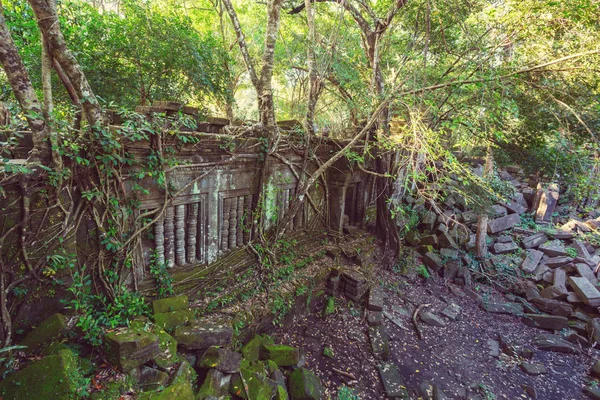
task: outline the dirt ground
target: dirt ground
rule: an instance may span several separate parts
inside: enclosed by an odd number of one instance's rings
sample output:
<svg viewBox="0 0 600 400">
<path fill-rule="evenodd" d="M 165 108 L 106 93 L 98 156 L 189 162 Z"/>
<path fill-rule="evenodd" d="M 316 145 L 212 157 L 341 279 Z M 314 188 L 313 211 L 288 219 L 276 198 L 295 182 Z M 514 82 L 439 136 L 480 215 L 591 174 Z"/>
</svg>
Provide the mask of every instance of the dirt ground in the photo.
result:
<svg viewBox="0 0 600 400">
<path fill-rule="evenodd" d="M 396 364 L 412 399 L 419 399 L 419 385 L 426 381 L 439 385 L 448 399 L 530 399 L 525 387 L 536 389 L 537 399 L 552 400 L 573 400 L 586 398 L 581 389 L 589 382 L 588 372 L 593 360 L 600 355 L 596 349 L 582 348 L 579 356 L 539 350 L 532 343 L 534 335 L 549 332 L 526 326 L 516 316 L 492 314 L 480 309 L 473 299 L 465 295 L 462 288 L 419 278 L 412 281 L 392 272 L 381 272 L 379 280 L 385 291 L 384 309 L 398 324 L 385 317 L 383 321 L 390 340 L 392 362 Z M 340 387 L 348 386 L 362 399 L 386 399 L 377 368 L 380 362 L 371 353 L 364 305 L 356 305 L 342 298 L 336 298 L 336 312 L 324 318 L 321 313 L 326 299 L 321 299 L 313 304 L 311 314 L 294 318 L 292 325 L 277 330 L 274 334 L 277 341 L 301 347 L 305 350 L 308 367 L 320 376 L 326 388 L 326 395 L 335 400 Z M 491 355 L 488 340 L 497 340 L 499 332 L 503 334 L 511 344 L 527 347 L 534 351 L 533 362 L 544 364 L 548 371 L 546 375 L 529 376 L 518 365 L 525 360 L 515 357 Z M 412 321 L 412 313 L 420 304 L 431 304 L 422 310 L 433 312 L 447 322 L 447 326 L 435 327 L 419 322 L 424 340 L 419 340 Z M 461 307 L 460 315 L 455 322 L 442 315 L 442 311 L 451 302 Z M 502 295 L 486 287 L 476 285 L 475 289 L 490 299 L 502 299 Z M 333 358 L 324 354 L 325 346 L 333 351 Z"/>
</svg>

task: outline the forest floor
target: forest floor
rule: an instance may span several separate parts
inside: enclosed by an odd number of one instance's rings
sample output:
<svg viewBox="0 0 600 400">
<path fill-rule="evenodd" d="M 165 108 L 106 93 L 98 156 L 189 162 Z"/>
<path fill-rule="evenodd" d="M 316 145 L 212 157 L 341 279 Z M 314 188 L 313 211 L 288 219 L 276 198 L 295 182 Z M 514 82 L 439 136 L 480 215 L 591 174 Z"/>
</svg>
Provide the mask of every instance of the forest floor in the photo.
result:
<svg viewBox="0 0 600 400">
<path fill-rule="evenodd" d="M 384 310 L 388 316 L 382 319 L 390 340 L 391 354 L 390 361 L 396 364 L 412 399 L 421 398 L 420 386 L 427 382 L 437 385 L 444 391 L 447 399 L 519 399 L 572 400 L 586 398 L 581 389 L 588 383 L 588 370 L 599 353 L 596 349 L 581 348 L 581 354 L 575 355 L 538 350 L 532 343 L 535 335 L 549 332 L 524 325 L 517 316 L 494 314 L 484 311 L 458 286 L 421 278 L 410 279 L 390 271 L 381 271 L 378 278 L 385 291 Z M 367 333 L 368 328 L 365 309 L 345 299 L 336 297 L 336 312 L 326 317 L 322 316 L 326 298 L 313 302 L 310 315 L 296 316 L 289 326 L 277 329 L 273 335 L 277 341 L 305 349 L 308 367 L 322 379 L 328 398 L 336 398 L 341 387 L 348 386 L 361 399 L 386 399 L 385 392 L 376 367 L 381 363 L 373 355 Z M 513 345 L 527 347 L 533 351 L 533 359 L 525 360 L 517 356 L 509 357 L 501 351 L 493 355 L 488 341 L 496 341 L 500 333 Z M 418 338 L 412 319 L 413 312 L 420 304 L 430 304 L 422 310 L 429 311 L 440 317 L 447 325 L 440 327 L 428 326 L 420 320 L 419 325 L 423 339 Z M 520 366 L 523 361 L 544 364 L 548 373 L 535 376 L 526 374 Z M 474 285 L 474 289 L 491 300 L 501 300 L 504 296 L 488 287 Z M 442 311 L 452 302 L 460 307 L 460 314 L 455 321 L 443 316 Z M 324 354 L 325 347 L 331 348 L 333 356 Z"/>
</svg>

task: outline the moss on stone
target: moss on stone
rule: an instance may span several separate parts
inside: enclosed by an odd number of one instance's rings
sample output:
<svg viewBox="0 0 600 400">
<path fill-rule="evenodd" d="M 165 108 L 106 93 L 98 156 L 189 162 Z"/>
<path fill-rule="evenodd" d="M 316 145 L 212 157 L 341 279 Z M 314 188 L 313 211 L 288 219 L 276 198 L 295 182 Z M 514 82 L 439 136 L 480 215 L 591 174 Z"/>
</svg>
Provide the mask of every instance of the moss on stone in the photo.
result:
<svg viewBox="0 0 600 400">
<path fill-rule="evenodd" d="M 184 295 L 180 296 L 162 299 L 156 300 L 152 302 L 153 310 L 154 314 L 171 312 L 174 311 L 179 311 L 188 309 L 189 305 L 188 297 Z"/>
<path fill-rule="evenodd" d="M 274 344 L 273 339 L 267 335 L 256 335 L 242 347 L 241 351 L 245 359 L 249 361 L 254 361 L 260 359 L 260 352 L 262 344 Z"/>
<path fill-rule="evenodd" d="M 196 380 L 196 375 L 190 365 L 187 361 L 183 361 L 180 365 L 175 373 L 169 386 L 161 390 L 157 390 L 148 392 L 144 392 L 138 395 L 138 400 L 170 400 L 174 399 L 181 400 L 195 400 L 192 382 Z"/>
<path fill-rule="evenodd" d="M 65 317 L 63 314 L 57 313 L 43 321 L 38 326 L 38 327 L 29 332 L 27 336 L 22 340 L 20 344 L 28 347 L 27 351 L 32 352 L 38 350 L 41 345 L 49 343 L 62 337 L 68 330 Z"/>
<path fill-rule="evenodd" d="M 186 325 L 190 321 L 194 320 L 195 317 L 193 311 L 189 310 L 181 310 L 179 311 L 174 311 L 170 312 L 158 313 L 154 314 L 154 318 L 155 324 L 159 327 L 168 331 L 170 331 L 178 327 Z"/>
<path fill-rule="evenodd" d="M 286 366 L 293 366 L 298 364 L 300 360 L 300 354 L 299 349 L 294 347 L 283 345 L 275 345 L 263 344 L 260 351 L 260 358 L 263 360 L 271 360 L 275 362 L 279 367 Z"/>
<path fill-rule="evenodd" d="M 107 360 L 121 369 L 121 371 L 126 372 L 139 365 L 159 355 L 159 340 L 157 336 L 141 329 L 130 328 L 126 328 L 107 333 L 105 337 Z"/>
<path fill-rule="evenodd" d="M 289 382 L 290 396 L 292 400 L 318 400 L 322 399 L 323 389 L 320 379 L 313 373 L 303 368 L 299 368 L 290 373 Z"/>
<path fill-rule="evenodd" d="M 164 330 L 158 327 L 154 326 L 151 331 L 158 337 L 160 353 L 156 356 L 155 356 L 154 360 L 158 366 L 163 368 L 167 368 L 178 362 L 177 353 L 177 341 L 169 334 Z"/>
<path fill-rule="evenodd" d="M 55 355 L 48 356 L 9 376 L 0 383 L 0 397 L 5 399 L 20 400 L 68 400 L 78 398 L 77 392 L 84 389 L 78 385 L 83 381 L 79 368 L 79 359 L 71 350 L 61 350 Z"/>
</svg>

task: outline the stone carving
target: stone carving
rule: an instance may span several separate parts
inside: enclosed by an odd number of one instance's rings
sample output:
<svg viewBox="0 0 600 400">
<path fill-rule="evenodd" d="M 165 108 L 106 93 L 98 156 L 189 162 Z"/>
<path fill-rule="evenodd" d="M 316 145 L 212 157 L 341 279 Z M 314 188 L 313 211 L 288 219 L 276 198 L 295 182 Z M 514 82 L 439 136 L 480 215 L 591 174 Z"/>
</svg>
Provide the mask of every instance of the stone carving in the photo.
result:
<svg viewBox="0 0 600 400">
<path fill-rule="evenodd" d="M 192 263 L 196 261 L 197 250 L 198 219 L 199 203 L 192 203 L 187 206 L 188 210 L 187 227 L 187 252 L 186 250 L 187 258 L 187 262 Z"/>
<path fill-rule="evenodd" d="M 158 220 L 154 225 L 154 233 L 155 251 L 156 257 L 155 262 L 160 265 L 165 264 L 165 252 L 164 221 L 164 216 L 161 216 Z"/>
<path fill-rule="evenodd" d="M 168 267 L 171 267 L 175 265 L 175 244 L 174 221 L 174 208 L 170 206 L 165 209 L 164 228 L 164 254 L 165 262 Z"/>
</svg>

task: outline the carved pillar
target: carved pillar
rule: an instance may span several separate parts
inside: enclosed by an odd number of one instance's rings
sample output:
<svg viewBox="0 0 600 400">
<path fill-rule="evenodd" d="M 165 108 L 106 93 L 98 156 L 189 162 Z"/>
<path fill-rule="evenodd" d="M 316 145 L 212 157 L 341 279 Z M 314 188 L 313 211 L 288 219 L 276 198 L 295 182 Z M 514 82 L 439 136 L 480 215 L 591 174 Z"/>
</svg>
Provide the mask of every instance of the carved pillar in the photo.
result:
<svg viewBox="0 0 600 400">
<path fill-rule="evenodd" d="M 288 201 L 288 205 L 286 211 L 287 212 L 288 212 L 290 208 L 290 204 L 295 200 L 295 188 L 290 188 L 292 189 L 289 189 Z M 289 224 L 289 230 L 290 232 L 294 230 L 294 219 L 292 219 Z"/>
<path fill-rule="evenodd" d="M 245 213 L 244 206 L 244 201 L 247 196 L 239 196 L 237 199 L 237 225 L 236 244 L 238 248 L 244 245 L 244 226 L 247 222 L 248 217 Z"/>
<path fill-rule="evenodd" d="M 248 243 L 251 238 L 250 233 L 251 235 L 251 227 L 253 222 L 252 209 L 253 199 L 253 195 L 247 195 L 244 202 L 245 208 L 245 213 L 246 217 L 245 220 L 244 239 L 244 244 Z"/>
<path fill-rule="evenodd" d="M 186 262 L 185 254 L 186 252 L 185 245 L 186 247 L 185 238 L 185 205 L 176 205 L 175 208 L 175 256 L 177 265 L 184 265 Z"/>
<path fill-rule="evenodd" d="M 221 234 L 221 250 L 224 251 L 228 250 L 229 246 L 229 223 L 231 204 L 231 198 L 224 198 L 223 201 L 222 229 Z"/>
<path fill-rule="evenodd" d="M 155 252 L 156 256 L 155 261 L 158 264 L 165 264 L 165 247 L 164 224 L 164 216 L 161 216 L 154 225 L 154 234 Z"/>
<path fill-rule="evenodd" d="M 175 244 L 174 223 L 174 208 L 170 206 L 166 208 L 164 222 L 164 250 L 166 265 L 171 268 L 175 262 L 175 255 L 174 249 Z"/>
<path fill-rule="evenodd" d="M 199 203 L 193 203 L 188 205 L 187 232 L 187 251 L 186 251 L 188 263 L 193 263 L 196 261 L 197 245 L 197 232 Z"/>
<path fill-rule="evenodd" d="M 206 218 L 205 209 L 205 202 L 200 202 L 198 207 L 197 226 L 197 235 L 196 256 L 199 261 L 204 262 L 205 260 L 205 245 L 208 241 L 207 236 L 206 238 L 207 233 L 205 229 Z"/>
<path fill-rule="evenodd" d="M 228 244 L 230 249 L 236 248 L 237 230 L 237 218 L 238 220 L 237 211 L 237 197 L 235 197 L 230 199 L 230 208 L 229 229 L 229 233 Z"/>
</svg>

